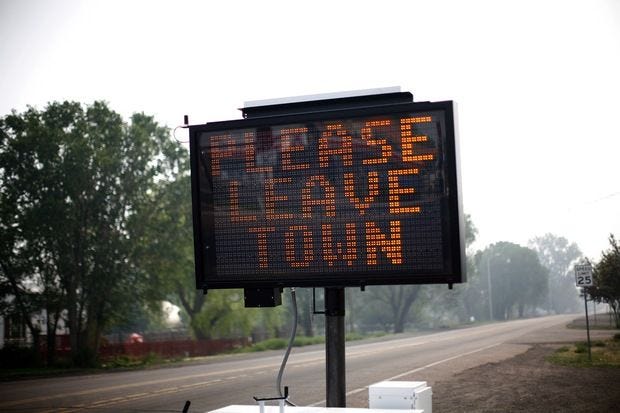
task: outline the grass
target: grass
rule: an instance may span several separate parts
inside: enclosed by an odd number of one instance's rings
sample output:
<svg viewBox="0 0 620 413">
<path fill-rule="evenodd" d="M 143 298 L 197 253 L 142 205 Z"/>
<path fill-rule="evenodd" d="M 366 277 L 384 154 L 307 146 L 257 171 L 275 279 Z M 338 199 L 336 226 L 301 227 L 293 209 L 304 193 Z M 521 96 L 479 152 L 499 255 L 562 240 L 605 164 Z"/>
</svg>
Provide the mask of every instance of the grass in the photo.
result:
<svg viewBox="0 0 620 413">
<path fill-rule="evenodd" d="M 388 334 L 389 333 L 381 332 L 377 332 L 368 334 L 364 334 L 355 332 L 351 333 L 347 333 L 345 339 L 347 341 L 352 341 L 365 339 L 370 338 L 375 338 L 382 337 Z"/>
<path fill-rule="evenodd" d="M 95 367 L 73 367 L 67 362 L 64 363 L 60 362 L 54 366 L 27 367 L 13 368 L 0 368 L 0 381 L 3 381 L 28 378 L 39 378 L 88 373 L 92 374 L 108 370 L 136 370 L 178 362 L 182 360 L 182 358 L 167 359 L 154 353 L 150 353 L 142 357 L 134 356 L 122 355 L 100 361 Z"/>
<path fill-rule="evenodd" d="M 289 339 L 281 338 L 272 338 L 255 343 L 249 347 L 232 350 L 233 353 L 242 353 L 285 349 L 288 345 Z M 299 347 L 325 343 L 325 336 L 315 336 L 311 337 L 303 336 L 297 336 L 293 343 L 293 347 Z M 350 341 L 361 340 L 367 338 L 379 337 L 385 335 L 384 333 L 378 333 L 366 335 L 359 333 L 348 333 L 345 338 L 346 341 Z"/>
<path fill-rule="evenodd" d="M 591 342 L 591 361 L 589 360 L 587 342 L 579 342 L 569 346 L 564 346 L 556 350 L 553 355 L 548 357 L 548 361 L 558 365 L 574 367 L 603 367 L 620 368 L 620 334 L 615 334 L 613 338 L 608 340 L 596 340 Z"/>
<path fill-rule="evenodd" d="M 285 349 L 288 345 L 288 339 L 282 338 L 271 338 L 252 344 L 251 346 L 234 349 L 229 353 L 243 353 Z M 316 344 L 324 343 L 324 337 L 320 336 L 310 337 L 300 336 L 295 338 L 293 345 L 295 347 L 299 347 Z"/>
<path fill-rule="evenodd" d="M 285 349 L 288 345 L 288 339 L 280 338 L 273 338 L 262 341 L 255 343 L 251 346 L 243 350 L 251 352 L 256 352 L 260 351 Z M 299 347 L 311 345 L 316 344 L 320 344 L 325 342 L 325 338 L 322 336 L 307 337 L 305 336 L 299 336 L 294 339 L 293 346 L 295 347 Z"/>
<path fill-rule="evenodd" d="M 18 379 L 33 378 L 40 378 L 62 376 L 75 374 L 94 373 L 101 370 L 96 368 L 89 369 L 83 368 L 61 367 L 28 367 L 26 368 L 0 369 L 0 381 L 9 381 Z"/>
<path fill-rule="evenodd" d="M 591 324 L 590 326 L 590 330 L 615 330 L 619 328 L 614 324 Z M 567 323 L 567 328 L 574 329 L 584 330 L 587 328 L 585 322 L 583 323 L 576 322 L 572 322 L 568 324 Z"/>
<path fill-rule="evenodd" d="M 155 353 L 150 353 L 146 355 L 138 357 L 137 356 L 121 355 L 102 362 L 100 363 L 100 367 L 104 369 L 128 369 L 148 367 L 154 365 L 159 365 L 180 360 L 180 358 L 175 360 L 162 358 L 164 357 Z"/>
<path fill-rule="evenodd" d="M 614 330 L 620 328 L 616 324 L 612 314 L 611 319 L 609 313 L 603 313 L 596 316 L 592 314 L 588 315 L 590 330 Z M 568 324 L 567 327 L 573 329 L 586 329 L 586 324 L 585 317 L 581 316 Z"/>
</svg>

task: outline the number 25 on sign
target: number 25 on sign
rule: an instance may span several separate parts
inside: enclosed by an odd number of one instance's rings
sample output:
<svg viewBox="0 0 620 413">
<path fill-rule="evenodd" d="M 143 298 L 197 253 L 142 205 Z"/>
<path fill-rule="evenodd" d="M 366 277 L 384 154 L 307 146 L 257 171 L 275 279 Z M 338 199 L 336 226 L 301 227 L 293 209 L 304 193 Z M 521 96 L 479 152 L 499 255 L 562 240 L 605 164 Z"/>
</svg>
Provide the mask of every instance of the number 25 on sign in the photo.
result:
<svg viewBox="0 0 620 413">
<path fill-rule="evenodd" d="M 576 287 L 586 287 L 593 286 L 592 267 L 588 263 L 583 265 L 576 265 L 575 269 Z"/>
</svg>

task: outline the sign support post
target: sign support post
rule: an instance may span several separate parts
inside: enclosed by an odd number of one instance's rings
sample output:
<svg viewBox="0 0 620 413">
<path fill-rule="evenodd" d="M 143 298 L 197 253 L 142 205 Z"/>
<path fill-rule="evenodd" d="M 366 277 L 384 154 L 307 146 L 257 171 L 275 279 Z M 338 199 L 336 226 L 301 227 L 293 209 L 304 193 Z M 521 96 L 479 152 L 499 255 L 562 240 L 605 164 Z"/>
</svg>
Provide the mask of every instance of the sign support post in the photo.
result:
<svg viewBox="0 0 620 413">
<path fill-rule="evenodd" d="M 588 309 L 587 300 L 587 293 L 585 288 L 584 286 L 583 291 L 585 307 L 586 325 L 587 329 L 587 333 L 588 353 L 589 361 L 591 362 L 592 361 L 591 352 L 590 329 L 589 328 Z"/>
<path fill-rule="evenodd" d="M 589 360 L 591 363 L 591 347 L 590 334 L 588 312 L 587 298 L 587 294 L 586 287 L 594 286 L 594 282 L 592 274 L 592 267 L 588 262 L 587 264 L 575 265 L 575 278 L 577 287 L 582 287 L 583 297 L 584 295 L 585 312 L 587 333 L 588 351 Z"/>
<path fill-rule="evenodd" d="M 346 407 L 346 384 L 345 361 L 345 296 L 343 287 L 336 288 L 325 288 L 325 314 L 326 352 L 326 407 Z"/>
</svg>

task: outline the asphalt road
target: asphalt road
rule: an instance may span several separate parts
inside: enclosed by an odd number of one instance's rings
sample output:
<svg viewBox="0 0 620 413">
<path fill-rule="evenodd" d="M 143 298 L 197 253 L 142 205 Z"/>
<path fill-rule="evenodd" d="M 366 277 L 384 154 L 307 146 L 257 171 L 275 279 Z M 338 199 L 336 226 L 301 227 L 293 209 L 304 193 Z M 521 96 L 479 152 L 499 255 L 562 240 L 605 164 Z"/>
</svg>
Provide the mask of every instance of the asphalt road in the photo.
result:
<svg viewBox="0 0 620 413">
<path fill-rule="evenodd" d="M 180 412 L 186 400 L 191 401 L 190 412 L 204 412 L 233 404 L 254 404 L 252 396 L 276 396 L 275 381 L 284 351 L 214 357 L 199 363 L 177 367 L 9 382 L 0 383 L 0 412 Z M 426 380 L 430 384 L 468 368 L 484 363 L 509 358 L 527 349 L 527 342 L 557 342 L 584 339 L 582 330 L 567 330 L 564 326 L 576 316 L 547 317 L 498 323 L 422 335 L 405 335 L 396 338 L 346 343 L 347 405 L 351 407 L 367 407 L 367 385 L 384 380 Z M 325 393 L 325 359 L 323 345 L 293 349 L 282 382 L 290 387 L 290 399 L 299 405 L 324 405 Z"/>
</svg>

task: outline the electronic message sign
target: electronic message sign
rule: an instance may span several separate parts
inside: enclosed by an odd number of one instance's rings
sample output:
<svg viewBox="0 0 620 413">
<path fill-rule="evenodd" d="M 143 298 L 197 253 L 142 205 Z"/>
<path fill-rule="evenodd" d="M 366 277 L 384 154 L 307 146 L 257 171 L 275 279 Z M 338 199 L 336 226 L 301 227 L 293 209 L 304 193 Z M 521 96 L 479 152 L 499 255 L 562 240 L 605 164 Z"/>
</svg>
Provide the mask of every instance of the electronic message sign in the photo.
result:
<svg viewBox="0 0 620 413">
<path fill-rule="evenodd" d="M 208 123 L 190 127 L 190 136 L 197 289 L 301 286 L 358 286 L 384 284 L 458 283 L 464 281 L 464 261 L 453 106 L 452 102 L 400 104 Z"/>
</svg>

